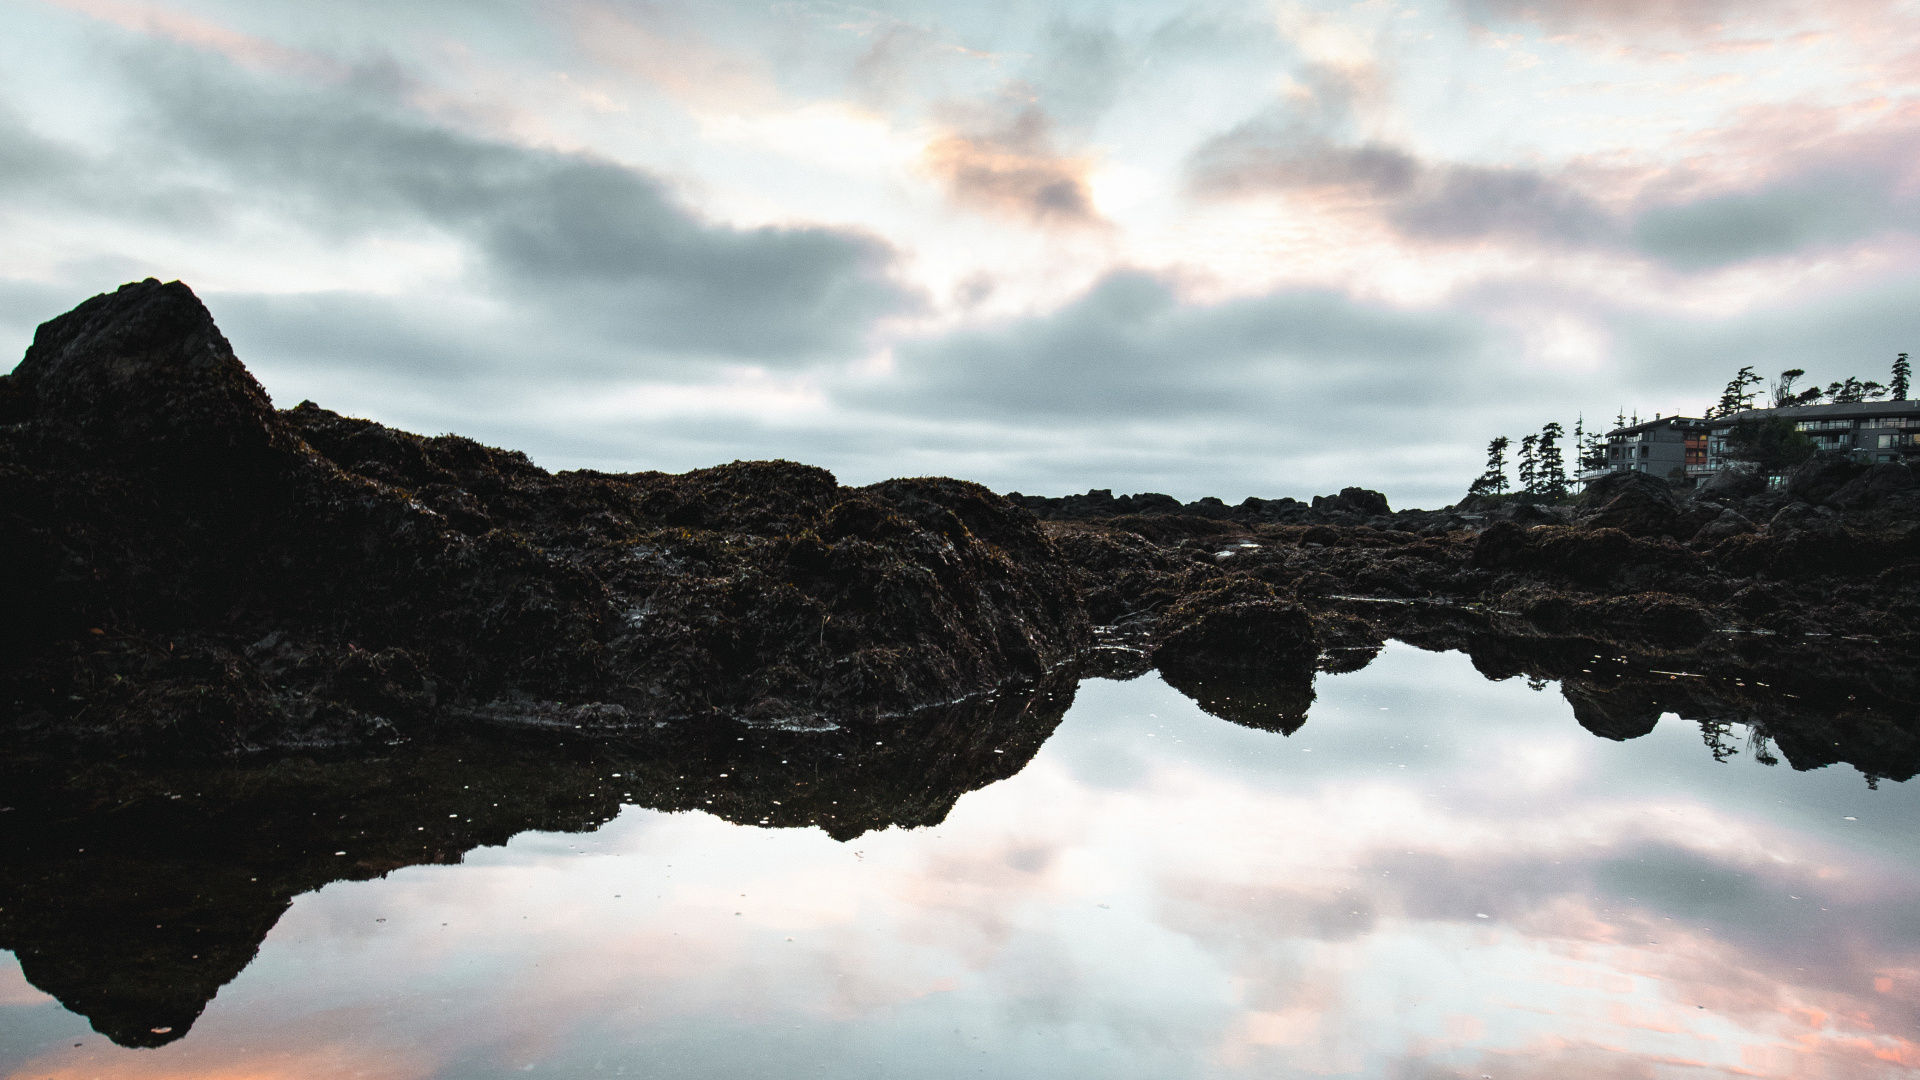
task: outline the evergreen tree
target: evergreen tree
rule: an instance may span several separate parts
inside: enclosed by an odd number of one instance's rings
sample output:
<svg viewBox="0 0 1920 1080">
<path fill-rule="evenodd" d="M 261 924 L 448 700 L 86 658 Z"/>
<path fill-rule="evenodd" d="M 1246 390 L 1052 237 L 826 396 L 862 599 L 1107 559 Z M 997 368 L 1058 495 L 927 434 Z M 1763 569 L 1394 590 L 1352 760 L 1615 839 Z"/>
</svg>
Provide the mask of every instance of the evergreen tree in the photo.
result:
<svg viewBox="0 0 1920 1080">
<path fill-rule="evenodd" d="M 1818 386 L 1811 387 L 1803 391 L 1795 391 L 1795 384 L 1799 378 L 1805 375 L 1805 370 L 1796 368 L 1782 371 L 1771 389 L 1772 405 L 1776 408 L 1812 404 L 1826 393 Z"/>
<path fill-rule="evenodd" d="M 1615 430 L 1626 427 L 1627 425 L 1627 416 L 1623 407 L 1616 417 L 1615 426 Z"/>
<path fill-rule="evenodd" d="M 1826 393 L 1833 403 L 1852 403 L 1867 400 L 1877 400 L 1885 394 L 1886 388 L 1873 381 L 1862 381 L 1854 377 L 1849 377 L 1843 381 L 1837 381 L 1829 384 Z"/>
<path fill-rule="evenodd" d="M 1559 442 L 1565 431 L 1558 422 L 1550 422 L 1543 427 L 1537 441 L 1537 482 L 1539 494 L 1554 499 L 1564 498 L 1568 494 L 1567 479 Z"/>
<path fill-rule="evenodd" d="M 1469 490 L 1469 495 L 1500 495 L 1508 491 L 1508 482 L 1505 472 L 1505 452 L 1511 441 L 1503 435 L 1489 442 L 1486 472 L 1472 483 Z"/>
<path fill-rule="evenodd" d="M 1726 387 L 1716 406 L 1708 410 L 1707 418 L 1728 416 L 1748 409 L 1759 393 L 1748 388 L 1764 384 L 1765 380 L 1753 372 L 1752 366 L 1743 366 Z"/>
<path fill-rule="evenodd" d="M 1580 451 L 1579 464 L 1579 472 L 1591 472 L 1603 470 L 1608 467 L 1607 442 L 1597 433 L 1589 433 Z"/>
<path fill-rule="evenodd" d="M 1892 375 L 1888 396 L 1893 400 L 1907 400 L 1911 369 L 1907 352 L 1899 353 L 1892 367 Z"/>
<path fill-rule="evenodd" d="M 1523 437 L 1518 457 L 1517 472 L 1520 491 L 1527 495 L 1539 495 L 1539 489 L 1537 446 L 1539 436 L 1530 434 Z"/>
</svg>

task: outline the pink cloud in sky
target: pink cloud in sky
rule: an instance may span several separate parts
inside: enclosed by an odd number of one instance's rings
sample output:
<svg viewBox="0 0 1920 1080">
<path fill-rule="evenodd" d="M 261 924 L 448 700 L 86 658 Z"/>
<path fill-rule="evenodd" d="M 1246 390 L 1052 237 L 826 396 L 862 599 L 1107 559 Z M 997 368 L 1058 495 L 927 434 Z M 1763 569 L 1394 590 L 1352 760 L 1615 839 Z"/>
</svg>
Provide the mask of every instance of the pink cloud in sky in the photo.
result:
<svg viewBox="0 0 1920 1080">
<path fill-rule="evenodd" d="M 43 0 L 45 2 L 138 32 L 213 52 L 249 68 L 295 74 L 303 77 L 336 80 L 345 78 L 350 72 L 347 66 L 320 54 L 245 33 L 159 4 L 125 0 Z"/>
</svg>

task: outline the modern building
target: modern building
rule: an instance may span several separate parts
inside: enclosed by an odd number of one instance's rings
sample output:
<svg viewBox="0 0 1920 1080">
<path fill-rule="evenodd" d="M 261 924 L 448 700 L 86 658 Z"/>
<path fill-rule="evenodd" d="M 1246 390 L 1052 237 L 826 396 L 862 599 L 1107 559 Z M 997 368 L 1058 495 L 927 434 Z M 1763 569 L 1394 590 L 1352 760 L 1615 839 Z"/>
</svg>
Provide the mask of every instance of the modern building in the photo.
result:
<svg viewBox="0 0 1920 1080">
<path fill-rule="evenodd" d="M 1673 416 L 1616 429 L 1607 435 L 1605 468 L 1581 472 L 1579 479 L 1589 481 L 1610 472 L 1631 471 L 1642 472 L 1663 478 L 1700 475 L 1695 469 L 1703 469 L 1709 462 L 1709 422 L 1703 419 Z"/>
<path fill-rule="evenodd" d="M 1846 452 L 1865 462 L 1888 462 L 1920 457 L 1920 400 L 1887 400 L 1813 405 L 1776 409 L 1754 409 L 1713 420 L 1709 434 L 1709 463 L 1715 470 L 1723 464 L 1727 437 L 1738 422 L 1779 417 L 1794 420 L 1796 429 L 1806 434 L 1818 449 Z"/>
</svg>

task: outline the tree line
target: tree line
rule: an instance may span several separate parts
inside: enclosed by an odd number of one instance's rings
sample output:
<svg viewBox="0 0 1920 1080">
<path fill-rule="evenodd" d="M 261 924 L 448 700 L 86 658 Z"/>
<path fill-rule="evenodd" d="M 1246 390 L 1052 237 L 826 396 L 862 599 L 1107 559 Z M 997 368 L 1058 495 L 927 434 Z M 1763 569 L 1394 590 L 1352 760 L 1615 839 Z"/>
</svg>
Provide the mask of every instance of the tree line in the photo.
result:
<svg viewBox="0 0 1920 1080">
<path fill-rule="evenodd" d="M 1756 409 L 1755 401 L 1766 395 L 1771 408 L 1909 398 L 1911 369 L 1909 354 L 1902 352 L 1894 359 L 1888 384 L 1849 376 L 1825 386 L 1799 386 L 1807 372 L 1798 368 L 1785 369 L 1771 383 L 1755 373 L 1752 366 L 1743 366 L 1731 379 L 1718 401 L 1704 412 L 1704 419 L 1721 419 Z M 1507 455 L 1513 440 L 1501 435 L 1488 444 L 1486 470 L 1470 484 L 1469 496 L 1519 496 L 1546 501 L 1568 498 L 1575 482 L 1569 479 L 1561 444 L 1567 433 L 1559 422 L 1549 422 L 1537 433 L 1522 437 L 1516 457 L 1516 483 L 1508 482 Z M 1780 417 L 1749 417 L 1733 424 L 1722 456 L 1752 462 L 1762 469 L 1780 469 L 1804 461 L 1816 448 L 1791 420 Z M 1598 433 L 1586 431 L 1583 416 L 1576 420 L 1572 441 L 1576 474 L 1608 468 L 1607 441 Z M 1615 429 L 1631 426 L 1624 410 L 1615 419 Z M 1637 413 L 1630 423 L 1639 424 Z"/>
</svg>

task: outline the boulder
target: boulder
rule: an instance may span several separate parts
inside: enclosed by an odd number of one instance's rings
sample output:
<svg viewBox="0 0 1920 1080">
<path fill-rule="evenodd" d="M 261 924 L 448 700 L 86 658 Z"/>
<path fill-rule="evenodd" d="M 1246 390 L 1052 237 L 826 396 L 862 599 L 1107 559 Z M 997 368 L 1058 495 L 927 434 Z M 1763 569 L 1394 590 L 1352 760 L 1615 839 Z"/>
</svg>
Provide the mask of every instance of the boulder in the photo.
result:
<svg viewBox="0 0 1920 1080">
<path fill-rule="evenodd" d="M 1820 504 L 1839 492 L 1857 477 L 1869 470 L 1867 466 L 1853 459 L 1851 455 L 1838 451 L 1821 451 L 1793 470 L 1787 479 L 1786 494 L 1790 499 L 1811 504 Z"/>
<path fill-rule="evenodd" d="M 1916 480 L 1911 469 L 1904 463 L 1890 462 L 1874 464 L 1848 482 L 1824 500 L 1825 505 L 1845 510 L 1858 511 L 1872 508 L 1893 494 L 1909 491 L 1916 487 Z"/>
<path fill-rule="evenodd" d="M 1754 523 L 1733 509 L 1725 509 L 1698 530 L 1692 538 L 1694 544 L 1699 547 L 1708 547 L 1730 537 L 1758 531 Z"/>
<path fill-rule="evenodd" d="M 1699 496 L 1721 500 L 1746 498 L 1763 493 L 1766 488 L 1766 477 L 1755 468 L 1742 463 L 1733 463 L 1711 475 L 1698 490 Z"/>
<path fill-rule="evenodd" d="M 1312 508 L 1324 512 L 1347 512 L 1369 517 L 1392 514 L 1388 502 L 1383 493 L 1357 487 L 1346 487 L 1336 496 L 1315 496 L 1312 501 Z"/>
<path fill-rule="evenodd" d="M 287 452 L 293 447 L 266 392 L 239 361 L 207 310 L 184 284 L 147 279 L 89 299 L 71 311 L 40 326 L 22 361 L 7 379 L 8 411 L 16 421 L 32 420 L 39 438 L 58 447 L 63 460 L 231 471 L 260 463 L 276 442 Z"/>
<path fill-rule="evenodd" d="M 1680 510 L 1672 488 L 1666 481 L 1645 473 L 1631 472 L 1615 472 L 1590 482 L 1575 507 L 1575 512 L 1586 526 L 1597 528 L 1618 528 L 1632 536 L 1645 537 L 1674 533 L 1680 526 Z"/>
</svg>

